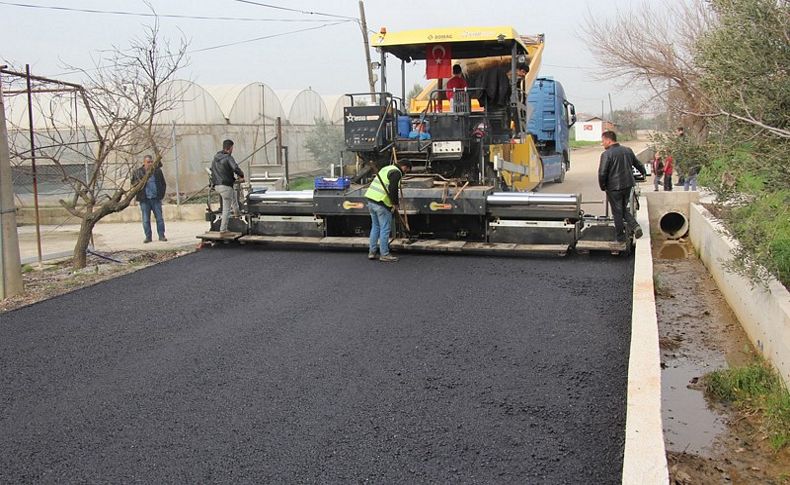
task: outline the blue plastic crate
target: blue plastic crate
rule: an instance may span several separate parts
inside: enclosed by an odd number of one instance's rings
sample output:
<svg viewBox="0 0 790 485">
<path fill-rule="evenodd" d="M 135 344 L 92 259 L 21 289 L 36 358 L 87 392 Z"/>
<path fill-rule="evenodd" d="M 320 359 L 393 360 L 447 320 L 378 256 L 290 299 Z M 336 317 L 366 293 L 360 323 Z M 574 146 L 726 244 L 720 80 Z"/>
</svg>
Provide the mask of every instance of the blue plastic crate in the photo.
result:
<svg viewBox="0 0 790 485">
<path fill-rule="evenodd" d="M 350 186 L 350 177 L 342 177 L 335 178 L 321 177 L 315 177 L 315 189 L 337 190 L 341 190 L 346 189 Z"/>
</svg>

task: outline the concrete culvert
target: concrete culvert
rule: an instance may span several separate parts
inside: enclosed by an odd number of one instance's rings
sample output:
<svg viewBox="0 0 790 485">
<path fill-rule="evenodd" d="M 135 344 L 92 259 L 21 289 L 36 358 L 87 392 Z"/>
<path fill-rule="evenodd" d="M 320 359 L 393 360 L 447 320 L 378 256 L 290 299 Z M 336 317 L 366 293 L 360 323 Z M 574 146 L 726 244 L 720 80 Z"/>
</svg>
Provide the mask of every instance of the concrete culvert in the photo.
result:
<svg viewBox="0 0 790 485">
<path fill-rule="evenodd" d="M 671 211 L 664 214 L 660 219 L 659 223 L 661 231 L 670 239 L 677 239 L 685 236 L 688 232 L 688 221 L 685 215 L 678 212 Z"/>
</svg>

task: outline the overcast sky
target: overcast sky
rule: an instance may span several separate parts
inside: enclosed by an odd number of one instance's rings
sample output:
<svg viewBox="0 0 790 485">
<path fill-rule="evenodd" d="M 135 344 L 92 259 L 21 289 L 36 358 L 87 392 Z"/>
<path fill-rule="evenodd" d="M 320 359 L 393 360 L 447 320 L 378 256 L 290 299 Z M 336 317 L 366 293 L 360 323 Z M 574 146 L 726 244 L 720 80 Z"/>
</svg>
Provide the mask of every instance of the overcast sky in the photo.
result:
<svg viewBox="0 0 790 485">
<path fill-rule="evenodd" d="M 364 91 L 367 85 L 362 38 L 358 24 L 340 18 L 294 12 L 251 3 L 358 18 L 358 0 L 338 0 L 331 2 L 312 0 L 175 0 L 148 0 L 159 15 L 204 16 L 215 20 L 160 17 L 161 30 L 167 38 L 185 37 L 190 45 L 189 64 L 179 76 L 203 84 L 243 84 L 260 81 L 276 89 L 301 89 L 309 87 L 324 95 Z M 391 31 L 436 27 L 511 25 L 521 34 L 545 33 L 547 41 L 540 75 L 552 76 L 562 82 L 569 98 L 579 110 L 600 115 L 602 99 L 608 114 L 610 92 L 615 109 L 639 106 L 649 93 L 619 87 L 616 81 L 595 81 L 596 66 L 583 37 L 581 25 L 588 14 L 603 19 L 618 9 L 626 11 L 641 4 L 640 0 L 611 0 L 497 1 L 365 0 L 368 28 L 377 32 L 382 25 Z M 141 34 L 143 26 L 152 24 L 153 19 L 140 16 L 103 14 L 17 6 L 10 4 L 125 12 L 151 13 L 142 0 L 0 0 L 0 16 L 3 26 L 0 32 L 0 59 L 17 67 L 29 63 L 35 74 L 52 77 L 63 76 L 65 64 L 88 68 L 93 65 L 92 58 L 114 45 L 127 46 L 130 39 Z M 424 82 L 424 65 L 410 69 L 407 83 Z M 298 20 L 292 21 L 241 20 L 237 18 Z M 201 50 L 238 42 L 237 45 Z M 233 17 L 237 20 L 220 20 L 216 17 Z M 276 36 L 248 42 L 244 41 L 267 36 Z M 312 28 L 299 33 L 287 33 Z"/>
</svg>

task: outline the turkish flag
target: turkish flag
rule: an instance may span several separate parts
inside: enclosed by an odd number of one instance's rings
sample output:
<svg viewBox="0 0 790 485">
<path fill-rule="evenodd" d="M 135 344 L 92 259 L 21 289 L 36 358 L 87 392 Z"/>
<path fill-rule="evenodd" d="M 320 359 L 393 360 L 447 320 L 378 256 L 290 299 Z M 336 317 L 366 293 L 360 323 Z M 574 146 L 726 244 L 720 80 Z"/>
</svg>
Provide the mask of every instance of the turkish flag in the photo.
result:
<svg viewBox="0 0 790 485">
<path fill-rule="evenodd" d="M 451 46 L 448 44 L 434 44 L 426 46 L 426 79 L 448 78 L 452 77 L 452 59 Z"/>
</svg>

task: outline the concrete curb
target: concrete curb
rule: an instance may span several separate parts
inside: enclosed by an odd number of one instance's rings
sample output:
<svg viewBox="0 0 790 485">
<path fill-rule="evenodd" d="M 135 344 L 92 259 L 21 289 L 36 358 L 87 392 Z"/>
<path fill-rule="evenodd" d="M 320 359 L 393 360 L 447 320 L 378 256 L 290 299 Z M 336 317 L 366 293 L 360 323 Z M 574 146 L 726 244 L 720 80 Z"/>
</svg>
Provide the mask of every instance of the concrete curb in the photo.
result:
<svg viewBox="0 0 790 485">
<path fill-rule="evenodd" d="M 625 441 L 622 483 L 626 485 L 665 484 L 669 482 L 661 412 L 661 373 L 656 310 L 653 281 L 653 265 L 647 200 L 643 195 L 640 199 L 640 208 L 637 214 L 637 220 L 644 230 L 644 236 L 636 241 L 633 289 L 632 330 L 629 360 Z"/>
<path fill-rule="evenodd" d="M 690 217 L 690 238 L 701 259 L 716 282 L 719 289 L 734 312 L 753 345 L 778 369 L 786 384 L 790 387 L 790 293 L 780 282 L 772 277 L 767 286 L 753 286 L 748 278 L 728 271 L 725 267 L 726 262 L 733 258 L 733 252 L 737 247 L 737 242 L 725 234 L 723 226 L 700 204 L 691 204 L 689 209 Z"/>
</svg>

